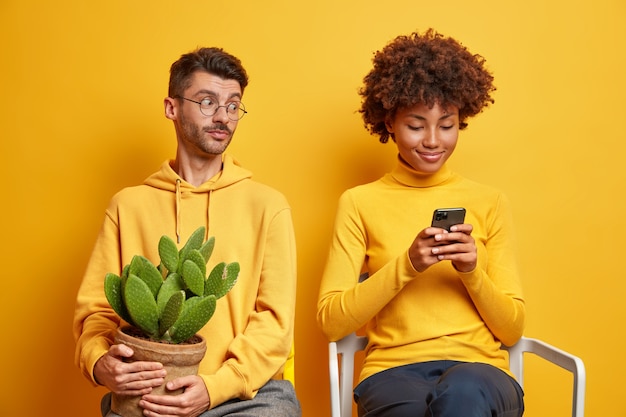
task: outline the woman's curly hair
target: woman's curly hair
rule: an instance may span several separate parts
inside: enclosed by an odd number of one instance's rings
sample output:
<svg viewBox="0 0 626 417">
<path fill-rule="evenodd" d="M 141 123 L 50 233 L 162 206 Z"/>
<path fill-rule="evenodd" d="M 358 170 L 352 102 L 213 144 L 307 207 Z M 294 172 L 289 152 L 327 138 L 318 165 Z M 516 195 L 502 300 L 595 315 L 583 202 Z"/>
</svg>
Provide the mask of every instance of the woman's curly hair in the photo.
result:
<svg viewBox="0 0 626 417">
<path fill-rule="evenodd" d="M 467 128 L 467 119 L 478 114 L 494 100 L 490 94 L 496 90 L 491 73 L 484 67 L 485 59 L 479 55 L 472 54 L 462 45 L 452 38 L 447 38 L 429 28 L 423 35 L 415 32 L 408 36 L 399 36 L 381 50 L 375 53 L 372 70 L 364 77 L 364 86 L 358 91 L 363 99 L 360 110 L 366 127 L 371 133 L 380 135 L 380 142 L 386 143 L 390 135 L 386 128 L 385 121 L 393 118 L 398 110 L 420 104 L 424 104 L 430 107 L 438 104 L 442 106 L 453 105 L 459 109 L 459 129 Z"/>
</svg>

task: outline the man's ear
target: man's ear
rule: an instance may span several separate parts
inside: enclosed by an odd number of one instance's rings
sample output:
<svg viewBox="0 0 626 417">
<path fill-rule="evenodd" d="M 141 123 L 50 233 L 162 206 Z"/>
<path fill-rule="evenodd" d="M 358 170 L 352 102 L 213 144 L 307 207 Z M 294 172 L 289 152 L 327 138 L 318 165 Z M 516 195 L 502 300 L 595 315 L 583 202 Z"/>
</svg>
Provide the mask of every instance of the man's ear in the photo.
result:
<svg viewBox="0 0 626 417">
<path fill-rule="evenodd" d="M 178 108 L 175 99 L 168 97 L 167 96 L 164 100 L 164 105 L 165 117 L 171 120 L 176 120 Z"/>
</svg>

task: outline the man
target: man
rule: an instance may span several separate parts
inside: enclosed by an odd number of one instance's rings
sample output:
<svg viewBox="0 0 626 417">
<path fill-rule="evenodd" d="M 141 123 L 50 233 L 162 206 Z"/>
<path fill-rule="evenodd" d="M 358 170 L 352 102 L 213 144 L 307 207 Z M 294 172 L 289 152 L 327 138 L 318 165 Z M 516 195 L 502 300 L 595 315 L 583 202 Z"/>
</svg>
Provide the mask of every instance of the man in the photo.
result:
<svg viewBox="0 0 626 417">
<path fill-rule="evenodd" d="M 170 69 L 169 95 L 164 101 L 166 117 L 174 122 L 177 140 L 176 159 L 162 163 L 161 168 L 141 185 L 120 190 L 111 201 L 78 295 L 74 323 L 74 334 L 77 342 L 76 362 L 87 378 L 121 395 L 142 395 L 140 405 L 148 416 L 198 416 L 207 417 L 245 415 L 281 417 L 299 416 L 301 412 L 292 384 L 283 377 L 293 338 L 296 278 L 295 243 L 290 209 L 283 195 L 268 187 L 251 180 L 251 174 L 225 153 L 240 119 L 247 113 L 241 101 L 248 79 L 240 60 L 218 48 L 202 48 L 182 56 Z M 207 340 L 207 351 L 196 376 L 178 378 L 168 384 L 167 389 L 185 388 L 181 395 L 150 395 L 152 388 L 162 385 L 165 372 L 159 362 L 124 362 L 134 354 L 126 345 L 112 345 L 113 335 L 120 322 L 107 303 L 103 290 L 103 279 L 107 272 L 120 273 L 122 266 L 129 263 L 133 255 L 142 254 L 158 264 L 158 240 L 165 233 L 181 244 L 201 225 L 207 226 L 207 236 L 215 236 L 215 248 L 211 257 L 212 262 L 239 262 L 241 270 L 237 284 L 226 296 L 220 299 L 214 316 L 200 332 Z M 110 409 L 110 394 L 102 402 L 102 415 L 116 416 Z"/>
</svg>

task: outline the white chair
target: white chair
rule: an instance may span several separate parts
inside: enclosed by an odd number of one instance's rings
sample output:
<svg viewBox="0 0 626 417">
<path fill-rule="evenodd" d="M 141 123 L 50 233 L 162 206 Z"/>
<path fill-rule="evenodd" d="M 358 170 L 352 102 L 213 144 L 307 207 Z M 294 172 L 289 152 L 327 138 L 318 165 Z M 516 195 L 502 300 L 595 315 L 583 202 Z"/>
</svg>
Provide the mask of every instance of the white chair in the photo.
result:
<svg viewBox="0 0 626 417">
<path fill-rule="evenodd" d="M 364 350 L 367 344 L 367 338 L 353 333 L 338 341 L 329 343 L 329 361 L 331 404 L 331 417 L 352 417 L 354 365 L 354 358 L 357 351 Z M 579 358 L 539 340 L 530 338 L 522 337 L 514 346 L 506 348 L 509 352 L 510 360 L 510 369 L 519 383 L 523 388 L 523 360 L 525 352 L 532 353 L 571 372 L 574 378 L 573 387 L 572 417 L 584 417 L 585 386 L 586 380 L 585 367 L 583 361 Z M 342 356 L 340 365 L 338 356 Z"/>
</svg>

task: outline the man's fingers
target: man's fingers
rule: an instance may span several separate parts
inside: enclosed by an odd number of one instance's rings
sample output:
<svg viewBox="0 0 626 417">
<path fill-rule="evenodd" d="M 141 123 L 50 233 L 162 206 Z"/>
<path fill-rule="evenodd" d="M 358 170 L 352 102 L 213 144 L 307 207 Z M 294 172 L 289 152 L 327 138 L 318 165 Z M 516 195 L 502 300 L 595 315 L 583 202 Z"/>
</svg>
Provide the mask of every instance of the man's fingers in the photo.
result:
<svg viewBox="0 0 626 417">
<path fill-rule="evenodd" d="M 109 354 L 110 354 L 117 357 L 121 357 L 130 358 L 134 353 L 135 352 L 131 348 L 126 345 L 122 344 L 116 344 L 111 346 L 109 350 Z"/>
</svg>

